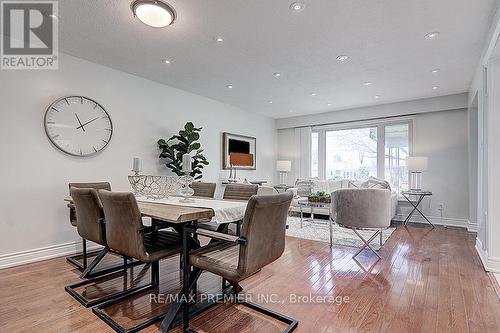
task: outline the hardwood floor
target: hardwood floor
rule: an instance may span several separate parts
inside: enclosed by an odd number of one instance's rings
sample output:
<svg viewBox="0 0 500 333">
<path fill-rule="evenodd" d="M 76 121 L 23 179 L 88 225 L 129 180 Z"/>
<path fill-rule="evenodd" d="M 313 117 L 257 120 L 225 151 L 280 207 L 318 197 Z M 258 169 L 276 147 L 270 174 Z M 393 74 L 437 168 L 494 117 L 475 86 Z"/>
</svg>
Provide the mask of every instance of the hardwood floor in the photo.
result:
<svg viewBox="0 0 500 333">
<path fill-rule="evenodd" d="M 434 230 L 421 226 L 399 226 L 381 250 L 383 260 L 377 261 L 374 255 L 365 250 L 356 261 L 351 258 L 356 249 L 338 246 L 331 248 L 325 243 L 288 237 L 285 254 L 277 261 L 241 283 L 245 290 L 256 301 L 259 295 L 271 295 L 271 303 L 260 302 L 267 307 L 300 320 L 297 332 L 311 333 L 356 332 L 500 332 L 500 304 L 490 279 L 483 269 L 474 248 L 475 235 L 460 229 L 438 227 Z M 66 293 L 63 286 L 78 281 L 78 274 L 63 258 L 59 258 L 0 271 L 0 332 L 28 332 L 35 328 L 41 332 L 113 332 L 110 328 Z M 223 304 L 213 308 L 191 321 L 191 326 L 200 332 L 279 332 L 283 325 L 239 305 Z M 150 303 L 150 294 L 110 307 L 107 311 L 114 319 L 127 326 L 146 319 L 153 313 L 166 312 L 169 304 Z M 120 290 L 125 286 L 148 282 L 149 273 L 139 265 L 122 277 L 81 289 L 90 298 Z M 171 258 L 161 263 L 162 280 L 158 293 L 177 292 L 179 284 L 178 258 Z M 294 304 L 290 299 L 289 294 L 308 296 L 338 296 L 346 298 L 349 302 L 318 304 Z M 208 273 L 203 273 L 199 288 L 200 292 L 216 292 L 220 285 L 220 279 Z M 152 326 L 143 332 L 158 332 L 157 326 Z"/>
</svg>

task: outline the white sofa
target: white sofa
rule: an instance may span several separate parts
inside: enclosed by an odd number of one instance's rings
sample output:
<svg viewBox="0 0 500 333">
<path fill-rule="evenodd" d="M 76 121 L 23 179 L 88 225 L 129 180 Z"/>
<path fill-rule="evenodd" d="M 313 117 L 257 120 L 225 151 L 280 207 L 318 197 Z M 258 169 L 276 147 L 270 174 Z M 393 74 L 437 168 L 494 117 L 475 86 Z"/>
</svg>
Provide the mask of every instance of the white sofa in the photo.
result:
<svg viewBox="0 0 500 333">
<path fill-rule="evenodd" d="M 291 205 L 290 210 L 294 212 L 300 212 L 300 208 L 298 201 L 307 198 L 308 193 L 313 193 L 322 192 L 330 194 L 339 189 L 358 187 L 363 187 L 363 182 L 348 180 L 321 180 L 312 178 L 314 179 L 301 180 L 297 180 L 295 184 L 297 186 L 288 190 L 294 192 L 294 198 Z M 391 191 L 391 218 L 395 218 L 398 202 L 398 196 L 397 192 Z M 326 209 L 315 208 L 313 213 L 323 215 L 329 215 L 329 209 L 325 208 Z M 309 212 L 308 209 L 304 209 L 305 214 Z"/>
</svg>

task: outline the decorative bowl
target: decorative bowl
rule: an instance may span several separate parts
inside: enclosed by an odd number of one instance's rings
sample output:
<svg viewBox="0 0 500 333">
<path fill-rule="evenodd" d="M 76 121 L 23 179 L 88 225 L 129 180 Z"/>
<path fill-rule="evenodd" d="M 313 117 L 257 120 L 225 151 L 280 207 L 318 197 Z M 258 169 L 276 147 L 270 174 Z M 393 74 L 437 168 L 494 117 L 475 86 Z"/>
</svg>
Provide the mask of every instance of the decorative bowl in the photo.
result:
<svg viewBox="0 0 500 333">
<path fill-rule="evenodd" d="M 165 176 L 143 175 L 130 175 L 128 178 L 134 194 L 137 196 L 145 197 L 149 199 L 161 199 L 166 198 L 172 195 L 178 195 L 182 187 L 182 182 L 181 177 L 175 176 Z"/>
</svg>

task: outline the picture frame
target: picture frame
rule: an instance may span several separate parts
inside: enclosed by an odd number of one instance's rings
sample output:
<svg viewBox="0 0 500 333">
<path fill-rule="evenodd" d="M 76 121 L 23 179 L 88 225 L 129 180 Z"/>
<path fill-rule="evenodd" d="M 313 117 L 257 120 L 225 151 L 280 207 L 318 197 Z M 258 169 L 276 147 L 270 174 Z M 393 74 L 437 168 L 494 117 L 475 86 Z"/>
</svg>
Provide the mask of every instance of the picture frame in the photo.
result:
<svg viewBox="0 0 500 333">
<path fill-rule="evenodd" d="M 241 135 L 225 132 L 223 132 L 222 162 L 223 170 L 233 169 L 248 170 L 256 170 L 256 138 L 248 136 Z M 232 159 L 233 165 L 231 162 Z"/>
</svg>

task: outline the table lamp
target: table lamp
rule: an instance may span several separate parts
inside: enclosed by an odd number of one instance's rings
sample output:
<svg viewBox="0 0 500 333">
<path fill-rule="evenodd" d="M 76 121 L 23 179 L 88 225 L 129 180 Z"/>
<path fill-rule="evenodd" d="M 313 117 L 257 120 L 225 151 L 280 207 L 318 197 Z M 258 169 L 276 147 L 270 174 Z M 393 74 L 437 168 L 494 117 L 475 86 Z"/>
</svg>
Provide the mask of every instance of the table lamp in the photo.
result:
<svg viewBox="0 0 500 333">
<path fill-rule="evenodd" d="M 418 157 L 414 156 L 412 157 L 406 157 L 406 165 L 409 172 L 410 170 L 410 190 L 417 191 L 422 191 L 422 172 L 427 170 L 428 166 L 428 157 Z"/>
<path fill-rule="evenodd" d="M 280 176 L 280 185 L 286 185 L 287 183 L 287 173 L 291 171 L 291 161 L 285 160 L 278 160 L 276 164 L 277 171 L 279 172 Z"/>
</svg>

